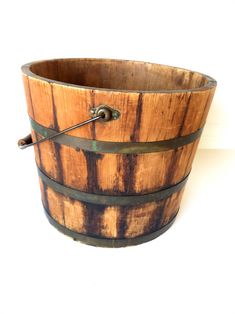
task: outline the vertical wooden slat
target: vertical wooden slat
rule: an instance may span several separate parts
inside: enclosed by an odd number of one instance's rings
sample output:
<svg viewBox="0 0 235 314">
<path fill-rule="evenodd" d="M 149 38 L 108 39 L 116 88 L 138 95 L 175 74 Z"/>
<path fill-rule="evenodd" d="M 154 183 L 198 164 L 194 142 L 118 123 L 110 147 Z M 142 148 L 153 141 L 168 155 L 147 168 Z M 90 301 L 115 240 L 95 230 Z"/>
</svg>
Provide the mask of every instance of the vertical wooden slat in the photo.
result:
<svg viewBox="0 0 235 314">
<path fill-rule="evenodd" d="M 205 91 L 195 92 L 191 94 L 190 102 L 189 102 L 187 110 L 186 115 L 181 125 L 181 131 L 179 135 L 181 136 L 189 134 L 202 127 L 201 123 L 203 115 L 205 111 L 205 109 L 208 103 L 208 98 L 210 93 L 211 92 L 207 90 Z"/>
<path fill-rule="evenodd" d="M 86 159 L 83 151 L 79 150 L 76 150 L 70 147 L 64 145 L 60 145 L 61 166 L 61 170 L 63 173 L 63 183 L 67 186 L 78 189 L 82 191 L 88 191 L 88 170 L 86 166 Z"/>
<path fill-rule="evenodd" d="M 70 229 L 74 231 L 79 233 L 83 233 L 86 231 L 85 228 L 85 221 L 86 209 L 84 205 L 81 202 L 73 200 L 67 197 L 63 197 L 63 211 L 65 219 L 65 226 Z"/>
<path fill-rule="evenodd" d="M 64 210 L 63 195 L 59 194 L 49 187 L 47 187 L 46 190 L 46 194 L 48 206 L 49 208 L 48 207 L 51 216 L 59 223 L 64 226 L 65 226 L 65 220 L 67 217 L 65 218 L 64 214 Z"/>
<path fill-rule="evenodd" d="M 125 177 L 124 179 L 125 173 L 125 169 L 123 161 L 123 156 L 119 154 L 103 154 L 103 158 L 98 159 L 96 164 L 97 170 L 97 180 L 98 190 L 101 192 L 111 194 L 119 194 L 125 191 Z"/>
<path fill-rule="evenodd" d="M 162 227 L 163 226 L 170 222 L 175 216 L 180 206 L 181 201 L 184 191 L 184 187 L 182 190 L 174 194 L 166 200 L 165 206 L 163 210 L 163 213 L 162 218 L 160 223 Z"/>
<path fill-rule="evenodd" d="M 102 236 L 109 238 L 117 238 L 118 236 L 118 222 L 120 215 L 120 210 L 118 206 L 107 206 L 105 209 L 105 210 L 102 217 L 101 232 Z"/>
<path fill-rule="evenodd" d="M 128 238 L 132 238 L 138 236 L 143 235 L 146 229 L 146 228 L 150 223 L 151 218 L 154 211 L 157 211 L 158 207 L 158 206 L 155 201 L 150 203 L 147 203 L 132 209 L 128 212 L 127 219 L 127 226 L 128 226 L 125 233 L 125 237 Z"/>
<path fill-rule="evenodd" d="M 53 104 L 52 102 L 51 87 L 49 83 L 38 79 L 35 79 L 31 77 L 29 77 L 29 86 L 31 97 L 34 115 L 34 119 L 40 124 L 44 126 L 53 128 L 54 126 Z"/>
<path fill-rule="evenodd" d="M 34 119 L 35 117 L 33 109 L 32 102 L 31 94 L 29 84 L 29 77 L 25 75 L 22 76 L 24 88 L 26 100 L 27 108 L 28 113 L 30 117 Z"/>
</svg>

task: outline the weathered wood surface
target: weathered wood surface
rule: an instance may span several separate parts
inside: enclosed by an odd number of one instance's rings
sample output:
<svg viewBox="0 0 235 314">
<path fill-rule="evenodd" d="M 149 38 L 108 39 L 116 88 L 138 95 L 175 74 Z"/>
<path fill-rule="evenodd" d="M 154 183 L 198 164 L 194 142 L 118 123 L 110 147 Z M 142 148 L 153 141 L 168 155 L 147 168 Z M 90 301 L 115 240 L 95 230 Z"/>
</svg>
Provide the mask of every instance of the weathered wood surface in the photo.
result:
<svg viewBox="0 0 235 314">
<path fill-rule="evenodd" d="M 52 61 L 34 64 L 30 67 L 32 74 L 27 66 L 22 69 L 29 116 L 43 126 L 60 130 L 88 119 L 90 108 L 105 104 L 120 111 L 121 117 L 117 120 L 104 123 L 94 122 L 67 134 L 79 137 L 97 140 L 117 142 L 147 142 L 165 140 L 193 133 L 204 126 L 216 86 L 211 78 L 198 73 L 180 69 L 140 62 L 85 59 Z M 37 165 L 51 178 L 65 185 L 85 192 L 111 195 L 146 194 L 181 181 L 190 171 L 199 140 L 176 149 L 162 152 L 126 155 L 122 154 L 100 153 L 87 152 L 51 142 L 45 142 L 34 147 Z M 44 205 L 58 222 L 73 230 L 84 233 L 109 237 L 133 237 L 153 231 L 170 221 L 179 208 L 182 192 L 175 193 L 169 198 L 157 203 L 152 202 L 130 209 L 112 206 L 102 208 L 69 199 L 41 184 Z M 39 139 L 40 135 L 32 131 L 33 140 Z M 89 88 L 84 86 L 94 86 Z"/>
<path fill-rule="evenodd" d="M 74 200 L 59 193 L 47 186 L 40 180 L 42 199 L 43 205 L 48 209 L 51 216 L 60 224 L 70 229 L 79 233 L 84 233 L 92 236 L 116 238 L 130 238 L 153 232 L 165 225 L 174 218 L 178 211 L 183 192 L 183 189 L 180 191 L 163 200 L 156 202 L 149 202 L 141 205 L 129 206 L 109 206 L 93 204 Z"/>
</svg>

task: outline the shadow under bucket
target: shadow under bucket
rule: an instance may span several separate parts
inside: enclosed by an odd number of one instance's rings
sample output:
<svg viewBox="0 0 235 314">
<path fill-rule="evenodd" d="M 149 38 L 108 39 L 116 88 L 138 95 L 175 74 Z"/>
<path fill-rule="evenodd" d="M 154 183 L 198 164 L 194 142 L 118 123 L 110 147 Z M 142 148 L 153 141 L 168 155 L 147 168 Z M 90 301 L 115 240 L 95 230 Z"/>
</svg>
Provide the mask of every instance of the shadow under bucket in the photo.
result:
<svg viewBox="0 0 235 314">
<path fill-rule="evenodd" d="M 105 59 L 81 59 L 60 59 L 40 61 L 27 64 L 22 67 L 27 106 L 31 125 L 31 135 L 19 141 L 20 148 L 34 146 L 44 209 L 49 220 L 57 229 L 77 240 L 94 246 L 117 247 L 135 245 L 151 240 L 166 231 L 172 224 L 177 214 L 185 186 L 216 87 L 216 81 L 207 75 L 179 68 L 145 62 Z"/>
</svg>

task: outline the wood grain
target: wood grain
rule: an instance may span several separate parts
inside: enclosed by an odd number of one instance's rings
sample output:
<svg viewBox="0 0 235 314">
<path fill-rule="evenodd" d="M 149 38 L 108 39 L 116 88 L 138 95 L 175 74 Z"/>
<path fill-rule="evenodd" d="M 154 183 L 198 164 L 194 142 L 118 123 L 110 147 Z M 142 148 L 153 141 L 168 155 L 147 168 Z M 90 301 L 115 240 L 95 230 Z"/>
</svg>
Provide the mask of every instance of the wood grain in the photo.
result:
<svg viewBox="0 0 235 314">
<path fill-rule="evenodd" d="M 216 87 L 216 82 L 210 77 L 193 71 L 143 62 L 103 59 L 61 59 L 34 63 L 23 67 L 23 79 L 29 116 L 41 125 L 59 131 L 90 118 L 90 108 L 105 104 L 118 110 L 121 114 L 119 119 L 107 122 L 96 122 L 70 132 L 69 135 L 100 141 L 121 142 L 148 142 L 165 140 L 191 134 L 204 126 Z M 159 152 L 136 154 L 118 154 L 91 152 L 48 141 L 35 146 L 36 163 L 49 177 L 62 184 L 85 192 L 112 195 L 134 195 L 150 193 L 177 183 L 189 174 L 199 141 L 198 139 L 191 143 L 175 149 Z M 76 201 L 54 191 L 40 182 L 43 203 L 55 220 L 62 225 L 77 232 L 94 236 L 112 238 L 132 238 L 155 231 L 170 222 L 177 213 L 183 193 L 183 189 L 163 200 L 130 207 L 118 206 L 104 206 Z M 33 141 L 40 139 L 40 135 L 32 130 Z"/>
</svg>

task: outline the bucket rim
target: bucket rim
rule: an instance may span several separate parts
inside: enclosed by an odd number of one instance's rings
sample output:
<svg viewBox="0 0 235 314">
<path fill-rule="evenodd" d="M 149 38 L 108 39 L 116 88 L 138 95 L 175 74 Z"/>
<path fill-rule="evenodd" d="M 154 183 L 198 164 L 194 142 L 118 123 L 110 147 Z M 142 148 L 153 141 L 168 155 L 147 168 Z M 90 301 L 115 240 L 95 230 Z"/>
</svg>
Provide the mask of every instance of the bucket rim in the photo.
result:
<svg viewBox="0 0 235 314">
<path fill-rule="evenodd" d="M 140 93 L 145 94 L 159 94 L 157 93 L 166 94 L 179 93 L 198 92 L 208 90 L 217 87 L 217 81 L 211 77 L 207 75 L 200 72 L 191 70 L 184 68 L 151 62 L 132 60 L 123 59 L 105 58 L 54 58 L 52 59 L 44 59 L 31 62 L 25 64 L 21 66 L 22 73 L 27 76 L 43 81 L 53 84 L 65 86 L 78 89 L 93 90 L 110 92 L 115 93 L 132 93 L 136 94 Z M 31 70 L 31 66 L 36 64 L 45 62 L 66 61 L 70 61 L 73 60 L 96 61 L 109 62 L 113 61 L 118 62 L 131 62 L 136 63 L 154 65 L 152 64 L 161 66 L 193 73 L 200 75 L 207 79 L 207 83 L 203 86 L 189 89 L 159 89 L 150 90 L 138 89 L 134 90 L 130 89 L 124 89 L 110 88 L 90 86 L 76 84 L 52 79 L 36 74 Z"/>
</svg>

